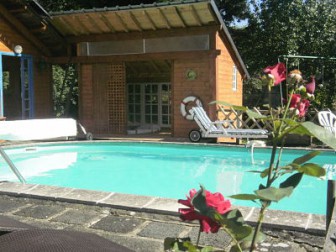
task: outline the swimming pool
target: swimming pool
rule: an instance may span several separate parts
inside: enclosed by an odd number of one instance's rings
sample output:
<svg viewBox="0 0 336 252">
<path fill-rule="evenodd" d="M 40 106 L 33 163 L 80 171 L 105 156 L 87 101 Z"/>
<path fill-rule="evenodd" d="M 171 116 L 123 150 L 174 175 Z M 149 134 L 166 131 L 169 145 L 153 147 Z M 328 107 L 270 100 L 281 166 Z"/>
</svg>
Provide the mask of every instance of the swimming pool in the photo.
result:
<svg viewBox="0 0 336 252">
<path fill-rule="evenodd" d="M 213 192 L 218 191 L 227 196 L 239 193 L 252 193 L 263 180 L 256 174 L 245 171 L 266 169 L 269 159 L 270 149 L 261 148 L 255 149 L 253 157 L 250 149 L 242 147 L 230 147 L 217 145 L 177 144 L 129 142 L 68 142 L 66 143 L 41 144 L 11 148 L 7 148 L 6 152 L 28 183 L 104 191 L 179 199 L 184 198 L 191 188 L 198 189 L 200 184 L 204 185 L 207 189 Z M 305 176 L 290 198 L 272 204 L 272 209 L 276 209 L 319 214 L 325 214 L 327 181 Z M 322 166 L 334 165 L 336 156 L 334 152 L 324 152 L 311 161 Z M 5 167 L 0 170 L 0 180 L 17 181 L 15 177 L 4 160 L 0 160 L 0 167 Z M 283 156 L 283 164 L 288 162 L 309 151 L 286 149 Z M 254 202 L 232 200 L 232 204 L 244 206 L 257 206 Z"/>
</svg>

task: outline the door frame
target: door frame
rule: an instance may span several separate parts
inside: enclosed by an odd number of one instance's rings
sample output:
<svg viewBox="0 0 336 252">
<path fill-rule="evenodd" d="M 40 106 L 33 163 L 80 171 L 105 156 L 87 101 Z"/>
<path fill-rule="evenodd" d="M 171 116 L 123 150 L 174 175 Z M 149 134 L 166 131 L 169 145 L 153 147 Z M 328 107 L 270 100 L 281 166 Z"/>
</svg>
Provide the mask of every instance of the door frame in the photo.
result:
<svg viewBox="0 0 336 252">
<path fill-rule="evenodd" d="M 21 101 L 22 109 L 21 111 L 22 119 L 27 119 L 34 118 L 34 92 L 33 69 L 33 58 L 31 55 L 23 54 L 19 54 L 8 52 L 0 52 L 0 117 L 4 117 L 4 99 L 3 94 L 4 96 L 3 87 L 3 56 L 18 57 L 20 58 L 20 69 Z M 26 102 L 25 97 L 27 97 L 28 105 Z"/>
</svg>

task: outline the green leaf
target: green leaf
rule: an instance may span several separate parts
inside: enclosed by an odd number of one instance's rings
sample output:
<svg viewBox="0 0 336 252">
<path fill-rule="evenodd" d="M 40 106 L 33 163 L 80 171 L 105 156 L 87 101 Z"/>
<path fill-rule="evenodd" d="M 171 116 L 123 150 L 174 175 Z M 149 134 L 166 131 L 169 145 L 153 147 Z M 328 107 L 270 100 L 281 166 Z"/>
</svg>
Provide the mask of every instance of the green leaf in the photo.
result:
<svg viewBox="0 0 336 252">
<path fill-rule="evenodd" d="M 235 245 L 231 246 L 231 247 L 229 251 L 230 252 L 241 252 L 241 249 L 239 249 L 238 245 Z"/>
<path fill-rule="evenodd" d="M 232 210 L 231 210 L 222 215 L 223 217 L 223 218 L 235 221 L 238 224 L 242 225 L 244 224 L 244 220 L 243 216 L 239 210 L 238 209 L 234 209 Z"/>
<path fill-rule="evenodd" d="M 206 246 L 202 248 L 201 251 L 202 252 L 211 252 L 215 251 L 213 247 L 209 246 Z"/>
<path fill-rule="evenodd" d="M 238 194 L 229 196 L 231 198 L 241 200 L 254 200 L 261 199 L 261 198 L 254 194 Z"/>
<path fill-rule="evenodd" d="M 321 177 L 325 176 L 326 172 L 325 169 L 318 165 L 313 163 L 307 163 L 303 165 L 298 170 L 306 175 L 307 175 L 315 177 Z"/>
<path fill-rule="evenodd" d="M 332 133 L 321 126 L 315 124 L 311 122 L 304 122 L 300 124 L 302 128 L 306 130 L 304 131 L 309 133 L 308 134 L 315 137 L 330 147 L 336 150 L 336 144 L 335 137 Z"/>
<path fill-rule="evenodd" d="M 191 200 L 191 204 L 193 205 L 195 210 L 201 214 L 206 215 L 209 213 L 207 212 L 211 209 L 207 206 L 206 201 L 205 193 L 205 189 L 201 184 L 201 189 L 198 191 L 197 192 Z"/>
<path fill-rule="evenodd" d="M 258 119 L 268 119 L 270 118 L 264 115 L 262 115 L 254 111 L 247 109 L 249 110 L 246 110 L 247 115 L 251 118 Z"/>
<path fill-rule="evenodd" d="M 295 188 L 300 182 L 303 176 L 303 173 L 296 173 L 286 179 L 285 181 L 280 184 L 280 188 L 284 188 L 291 187 Z"/>
<path fill-rule="evenodd" d="M 267 177 L 269 172 L 269 168 L 268 168 L 264 170 L 263 170 L 260 175 L 261 178 L 263 178 Z"/>
<path fill-rule="evenodd" d="M 283 198 L 287 196 L 287 197 L 290 196 L 293 191 L 293 187 L 281 188 L 269 187 L 269 188 L 258 190 L 255 191 L 256 195 L 265 200 L 267 200 L 277 202 Z"/>
<path fill-rule="evenodd" d="M 164 250 L 167 251 L 171 251 L 173 248 L 173 251 L 186 251 L 186 246 L 183 245 L 190 242 L 190 238 L 188 237 L 184 238 L 180 238 L 166 237 L 164 240 Z"/>
<path fill-rule="evenodd" d="M 316 151 L 318 150 L 314 151 L 313 151 L 307 154 L 305 154 L 305 155 L 295 159 L 293 162 L 295 164 L 302 164 L 308 161 L 321 153 L 321 151 Z"/>
</svg>

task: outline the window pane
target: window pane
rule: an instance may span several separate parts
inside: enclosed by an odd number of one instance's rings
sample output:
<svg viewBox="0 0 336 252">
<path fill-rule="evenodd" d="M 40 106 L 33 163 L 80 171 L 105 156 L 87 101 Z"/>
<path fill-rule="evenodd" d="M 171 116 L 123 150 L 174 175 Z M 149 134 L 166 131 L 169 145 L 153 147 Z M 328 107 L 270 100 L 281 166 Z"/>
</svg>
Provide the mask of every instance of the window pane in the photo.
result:
<svg viewBox="0 0 336 252">
<path fill-rule="evenodd" d="M 152 123 L 157 124 L 158 122 L 158 116 L 152 116 Z"/>
<path fill-rule="evenodd" d="M 134 100 L 135 103 L 140 103 L 141 101 L 141 96 L 139 95 L 135 95 Z"/>
<path fill-rule="evenodd" d="M 151 123 L 151 116 L 150 115 L 146 115 L 145 118 L 145 123 Z"/>
<path fill-rule="evenodd" d="M 169 110 L 168 112 L 168 106 L 162 106 L 162 114 L 168 114 Z"/>
<path fill-rule="evenodd" d="M 158 106 L 157 105 L 153 105 L 152 108 L 152 114 L 158 114 Z"/>
<path fill-rule="evenodd" d="M 150 105 L 146 105 L 145 108 L 145 112 L 146 114 L 150 114 L 151 112 L 151 106 Z"/>
</svg>

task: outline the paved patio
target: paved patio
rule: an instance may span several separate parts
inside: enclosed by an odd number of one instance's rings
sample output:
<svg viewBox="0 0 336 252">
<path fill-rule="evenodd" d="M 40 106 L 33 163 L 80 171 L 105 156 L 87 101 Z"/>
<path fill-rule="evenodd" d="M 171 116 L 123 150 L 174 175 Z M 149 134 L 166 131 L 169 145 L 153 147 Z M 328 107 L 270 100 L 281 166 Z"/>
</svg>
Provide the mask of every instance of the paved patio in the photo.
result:
<svg viewBox="0 0 336 252">
<path fill-rule="evenodd" d="M 196 241 L 198 229 L 197 223 L 184 223 L 180 221 L 177 212 L 178 205 L 176 200 L 160 198 L 83 190 L 57 187 L 25 184 L 6 182 L 0 182 L 0 215 L 7 216 L 38 228 L 45 228 L 71 230 L 75 230 L 94 233 L 134 250 L 147 252 L 164 251 L 163 241 L 165 237 L 191 237 L 192 241 Z M 266 215 L 264 229 L 268 239 L 260 245 L 258 251 L 322 251 L 325 233 L 325 216 L 290 212 L 276 211 L 269 210 Z M 200 243 L 227 249 L 230 242 L 229 237 L 221 231 L 217 234 L 202 234 Z M 249 224 L 254 224 L 258 214 L 258 208 L 239 207 Z M 11 231 L 5 228 L 0 226 L 0 231 Z"/>
</svg>

